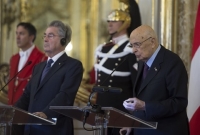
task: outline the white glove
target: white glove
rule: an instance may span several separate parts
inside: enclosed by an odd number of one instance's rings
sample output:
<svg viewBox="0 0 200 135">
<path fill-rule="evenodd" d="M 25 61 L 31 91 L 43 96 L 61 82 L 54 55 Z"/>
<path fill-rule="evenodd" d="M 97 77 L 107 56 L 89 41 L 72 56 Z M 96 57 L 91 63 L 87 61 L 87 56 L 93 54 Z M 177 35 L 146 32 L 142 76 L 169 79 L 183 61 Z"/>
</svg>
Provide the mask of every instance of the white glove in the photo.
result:
<svg viewBox="0 0 200 135">
<path fill-rule="evenodd" d="M 128 110 L 130 111 L 141 110 L 145 110 L 145 102 L 136 98 L 130 98 L 128 99 L 123 102 L 123 106 Z"/>
</svg>

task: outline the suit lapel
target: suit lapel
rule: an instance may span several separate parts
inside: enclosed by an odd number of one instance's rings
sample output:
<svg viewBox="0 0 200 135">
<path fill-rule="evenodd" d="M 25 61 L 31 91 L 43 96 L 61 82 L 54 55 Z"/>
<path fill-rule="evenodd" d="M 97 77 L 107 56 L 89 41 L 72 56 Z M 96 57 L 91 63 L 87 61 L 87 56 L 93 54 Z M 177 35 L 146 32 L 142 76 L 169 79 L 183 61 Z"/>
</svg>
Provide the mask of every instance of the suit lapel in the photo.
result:
<svg viewBox="0 0 200 135">
<path fill-rule="evenodd" d="M 152 65 L 150 71 L 149 69 L 148 73 L 146 77 L 141 84 L 138 94 L 140 94 L 141 91 L 144 90 L 144 89 L 149 83 L 156 75 L 159 71 L 160 70 L 160 66 L 158 62 L 157 64 L 154 64 L 155 66 Z"/>
<path fill-rule="evenodd" d="M 34 78 L 36 78 L 35 81 L 36 79 L 36 84 L 39 84 L 35 87 L 38 87 L 36 89 L 39 87 L 40 83 L 41 76 L 44 69 L 46 65 L 47 61 L 43 62 L 42 62 L 39 68 L 40 70 L 38 72 L 37 76 Z"/>
<path fill-rule="evenodd" d="M 150 82 L 157 74 L 157 72 L 158 74 L 161 67 L 160 65 L 163 61 L 165 50 L 165 48 L 161 46 L 161 48 L 153 62 L 149 71 L 148 72 L 147 76 L 146 77 L 141 84 L 137 95 L 138 95 L 142 92 L 141 91 L 145 89 L 145 88 Z M 141 66 L 139 75 L 137 79 L 137 81 L 139 77 L 142 76 L 142 72 L 144 64 L 143 62 L 143 66 Z"/>
<path fill-rule="evenodd" d="M 143 62 L 142 61 L 138 61 L 138 72 L 136 78 L 135 84 L 133 90 L 134 88 L 133 95 L 134 96 L 136 96 L 138 92 L 138 88 L 139 89 L 141 85 L 141 81 L 140 77 L 142 76 L 143 70 Z"/>
<path fill-rule="evenodd" d="M 38 84 L 40 83 L 40 85 L 38 86 L 36 94 L 42 86 L 57 72 L 65 63 L 68 57 L 67 56 L 65 52 L 54 64 L 44 78 L 41 82 L 37 82 L 39 83 Z M 40 76 L 41 78 L 41 75 L 46 64 L 45 64 L 40 72 Z M 40 78 L 38 80 L 40 81 Z"/>
</svg>

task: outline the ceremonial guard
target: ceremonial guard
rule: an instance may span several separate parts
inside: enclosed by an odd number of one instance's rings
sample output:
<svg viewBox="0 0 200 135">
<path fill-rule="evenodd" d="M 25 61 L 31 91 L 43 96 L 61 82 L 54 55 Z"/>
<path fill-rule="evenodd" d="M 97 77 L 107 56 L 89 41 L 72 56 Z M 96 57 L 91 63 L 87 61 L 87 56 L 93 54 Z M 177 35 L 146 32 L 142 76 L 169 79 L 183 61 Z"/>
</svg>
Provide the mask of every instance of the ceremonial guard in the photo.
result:
<svg viewBox="0 0 200 135">
<path fill-rule="evenodd" d="M 47 58 L 46 54 L 39 50 L 34 43 L 36 36 L 37 31 L 35 27 L 31 23 L 25 22 L 21 22 L 17 25 L 16 34 L 16 42 L 19 49 L 20 47 L 20 52 L 16 54 L 13 55 L 10 60 L 9 79 L 9 80 L 13 80 L 9 83 L 8 88 L 8 104 L 10 105 L 14 105 L 15 103 L 20 97 L 24 91 L 25 87 L 29 81 L 32 75 L 32 71 L 35 65 L 41 62 L 46 60 Z"/>
<path fill-rule="evenodd" d="M 135 56 L 132 52 L 132 49 L 128 47 L 129 45 L 129 36 L 133 29 L 134 29 L 141 25 L 141 21 L 138 4 L 133 0 L 119 0 L 128 6 L 128 8 L 124 10 L 116 9 L 111 11 L 107 18 L 107 26 L 108 32 L 110 36 L 109 38 L 109 42 L 99 45 L 96 49 L 95 54 L 96 62 L 94 66 L 94 70 L 95 74 L 91 72 L 90 73 L 92 81 L 95 80 L 95 86 L 103 86 L 112 88 L 113 87 L 121 88 L 123 92 L 119 93 L 111 93 L 107 92 L 103 93 L 98 93 L 96 98 L 96 102 L 97 106 L 106 107 L 113 107 L 120 110 L 128 113 L 126 109 L 123 106 L 123 101 L 127 98 L 132 97 L 133 93 L 133 89 L 136 78 L 137 72 L 137 61 Z M 119 128 L 107 128 L 107 135 L 119 135 Z"/>
<path fill-rule="evenodd" d="M 97 104 L 104 107 L 114 107 L 121 110 L 126 111 L 122 104 L 124 100 L 125 99 L 131 97 L 136 76 L 137 72 L 137 63 L 135 55 L 131 52 L 132 50 L 127 47 L 129 44 L 129 40 L 127 30 L 130 25 L 131 20 L 130 16 L 127 12 L 120 10 L 113 10 L 108 16 L 107 20 L 108 22 L 108 29 L 110 36 L 111 34 L 110 42 L 103 44 L 99 45 L 96 50 L 95 54 L 96 54 L 97 61 L 95 65 L 96 77 L 96 83 L 98 86 L 115 87 L 121 88 L 123 91 L 119 94 L 112 93 L 108 93 L 98 94 L 97 99 Z"/>
</svg>

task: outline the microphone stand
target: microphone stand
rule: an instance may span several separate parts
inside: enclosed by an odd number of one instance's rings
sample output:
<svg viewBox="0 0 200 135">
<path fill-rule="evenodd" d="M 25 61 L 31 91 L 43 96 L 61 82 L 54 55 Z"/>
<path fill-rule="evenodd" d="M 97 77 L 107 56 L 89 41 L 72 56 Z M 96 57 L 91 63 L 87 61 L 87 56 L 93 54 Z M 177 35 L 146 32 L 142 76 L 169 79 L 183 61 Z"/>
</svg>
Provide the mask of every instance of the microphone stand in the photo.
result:
<svg viewBox="0 0 200 135">
<path fill-rule="evenodd" d="M 83 110 L 84 114 L 83 123 L 83 128 L 87 131 L 89 131 L 100 130 L 100 134 L 108 135 L 107 134 L 107 129 L 108 117 L 107 119 L 108 114 L 106 113 L 102 110 L 101 111 L 101 106 L 96 104 L 92 104 L 91 101 L 92 97 L 98 92 L 104 93 L 105 92 L 109 92 L 109 88 L 108 88 L 104 86 L 95 86 L 92 88 L 92 92 L 91 92 L 88 100 L 87 107 L 86 106 Z M 88 117 L 90 112 L 97 114 L 95 116 L 95 122 L 96 126 L 99 126 L 96 128 L 90 129 L 86 129 L 84 125 L 85 125 L 87 118 Z M 114 69 L 102 83 L 101 85 L 103 85 L 114 72 L 127 58 L 129 56 L 126 56 L 122 62 Z M 123 90 L 118 88 L 118 90 L 116 92 L 118 93 L 122 91 Z M 111 90 L 110 91 L 111 93 Z M 90 108 L 91 107 L 93 108 Z"/>
<path fill-rule="evenodd" d="M 105 111 L 101 110 L 101 106 L 96 104 L 92 104 L 91 101 L 92 97 L 98 92 L 102 93 L 107 92 L 121 93 L 122 89 L 120 88 L 108 88 L 104 86 L 102 86 L 109 78 L 118 68 L 119 67 L 125 62 L 128 57 L 127 55 L 120 64 L 113 70 L 112 71 L 108 76 L 101 84 L 101 86 L 94 86 L 88 100 L 87 106 L 83 109 L 84 115 L 83 124 L 83 128 L 87 131 L 89 131 L 100 130 L 100 134 L 103 135 L 107 135 L 107 127 L 108 119 L 109 115 L 108 112 L 103 112 Z M 96 128 L 90 129 L 86 129 L 84 126 L 86 122 L 88 116 L 89 117 L 89 112 L 95 113 L 95 126 L 99 126 Z"/>
<path fill-rule="evenodd" d="M 118 68 L 119 67 L 125 62 L 128 56 L 128 54 L 119 65 L 114 69 L 112 71 L 107 77 L 101 84 L 101 87 L 109 78 Z"/>
<path fill-rule="evenodd" d="M 88 100 L 87 106 L 84 108 L 83 109 L 84 114 L 83 123 L 83 128 L 87 131 L 92 131 L 101 129 L 99 128 L 86 129 L 85 127 L 85 125 L 87 118 L 88 117 L 89 117 L 90 112 L 97 114 L 96 115 L 101 112 L 102 114 L 105 113 L 101 110 L 101 106 L 100 105 L 92 104 L 91 101 L 92 97 L 97 93 L 93 91 L 92 93 L 91 91 L 91 93 Z"/>
<path fill-rule="evenodd" d="M 33 62 L 32 61 L 28 61 L 26 65 L 18 72 L 4 85 L 0 90 L 0 93 L 11 81 L 15 78 L 16 78 L 19 73 L 29 65 Z"/>
<path fill-rule="evenodd" d="M 114 69 L 113 70 L 103 82 L 102 82 L 101 86 L 93 86 L 92 91 L 89 97 L 89 99 L 87 105 L 87 106 L 91 106 L 92 107 L 92 111 L 98 113 L 102 112 L 101 111 L 101 106 L 96 104 L 92 105 L 94 104 L 91 104 L 91 100 L 95 93 L 100 92 L 101 90 L 101 93 L 108 92 L 109 92 L 109 89 L 105 88 L 107 87 L 102 86 L 106 81 L 107 80 L 108 80 L 110 76 L 114 73 L 114 70 L 115 72 L 118 68 L 119 67 L 123 64 L 121 63 L 124 63 L 124 60 L 125 62 L 128 56 L 126 56 L 120 64 Z M 123 90 L 120 89 L 119 91 L 121 92 Z M 100 88 L 100 90 L 97 90 L 97 88 Z"/>
<path fill-rule="evenodd" d="M 84 112 L 83 123 L 83 128 L 87 131 L 94 131 L 94 133 L 92 134 L 99 135 L 107 135 L 107 127 L 109 116 L 109 112 L 108 112 L 101 110 L 101 106 L 100 105 L 92 104 L 91 101 L 92 97 L 97 93 L 94 91 L 90 93 L 89 99 L 87 105 L 82 111 Z M 90 113 L 95 113 L 95 127 L 94 125 L 92 129 L 86 129 L 84 125 L 85 125 L 86 121 L 89 116 Z"/>
</svg>

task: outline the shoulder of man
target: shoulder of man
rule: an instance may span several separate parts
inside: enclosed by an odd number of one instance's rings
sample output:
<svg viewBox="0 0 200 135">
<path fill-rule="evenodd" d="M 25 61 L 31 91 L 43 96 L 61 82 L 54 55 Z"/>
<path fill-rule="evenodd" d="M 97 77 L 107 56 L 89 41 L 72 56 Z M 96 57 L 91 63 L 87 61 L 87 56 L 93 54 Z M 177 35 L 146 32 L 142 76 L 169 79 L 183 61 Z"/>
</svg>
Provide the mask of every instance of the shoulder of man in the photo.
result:
<svg viewBox="0 0 200 135">
<path fill-rule="evenodd" d="M 33 48 L 33 53 L 36 53 L 37 57 L 39 57 L 40 60 L 41 58 L 41 62 L 47 60 L 47 58 L 48 58 L 46 54 L 40 50 L 35 46 L 34 50 Z"/>
</svg>

